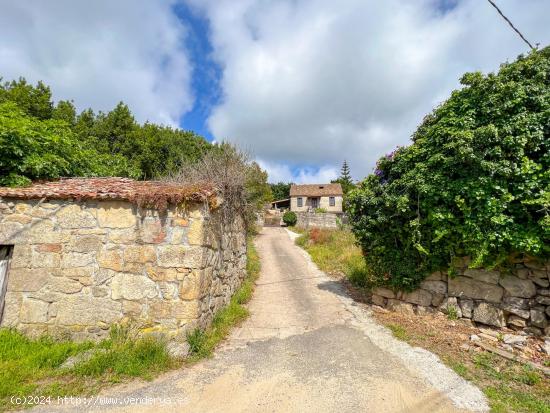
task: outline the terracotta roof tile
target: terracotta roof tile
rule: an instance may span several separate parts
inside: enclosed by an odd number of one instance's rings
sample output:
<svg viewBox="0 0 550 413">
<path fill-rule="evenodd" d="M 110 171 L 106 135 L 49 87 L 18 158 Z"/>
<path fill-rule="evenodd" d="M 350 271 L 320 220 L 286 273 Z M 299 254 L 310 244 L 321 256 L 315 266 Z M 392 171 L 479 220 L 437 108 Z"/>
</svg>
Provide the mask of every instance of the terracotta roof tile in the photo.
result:
<svg viewBox="0 0 550 413">
<path fill-rule="evenodd" d="M 290 189 L 290 196 L 307 196 L 311 197 L 318 196 L 343 196 L 342 186 L 338 183 L 330 184 L 316 184 L 296 185 L 292 185 Z"/>
<path fill-rule="evenodd" d="M 152 207 L 158 209 L 165 209 L 168 204 L 178 204 L 186 200 L 201 201 L 212 201 L 216 194 L 212 187 L 204 186 L 184 186 L 174 183 L 158 181 L 137 181 L 126 178 L 111 177 L 113 178 L 77 178 L 63 179 L 55 181 L 37 182 L 28 187 L 11 188 L 7 187 L 0 187 L 0 197 L 18 199 L 64 199 L 87 200 L 119 200 L 131 202 L 141 206 Z"/>
</svg>

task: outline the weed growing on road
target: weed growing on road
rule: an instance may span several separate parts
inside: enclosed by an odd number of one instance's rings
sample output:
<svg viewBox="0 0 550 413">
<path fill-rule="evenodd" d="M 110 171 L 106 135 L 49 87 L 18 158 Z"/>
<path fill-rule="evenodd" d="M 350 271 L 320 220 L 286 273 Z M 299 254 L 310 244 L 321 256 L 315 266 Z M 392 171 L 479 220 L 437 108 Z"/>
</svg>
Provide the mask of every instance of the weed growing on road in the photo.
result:
<svg viewBox="0 0 550 413">
<path fill-rule="evenodd" d="M 246 278 L 240 287 L 235 293 L 226 307 L 222 309 L 215 315 L 211 326 L 204 331 L 197 329 L 188 334 L 187 339 L 190 346 L 190 360 L 194 361 L 211 356 L 216 347 L 229 333 L 232 327 L 243 321 L 249 314 L 244 305 L 250 300 L 253 292 L 255 280 L 258 278 L 260 270 L 260 262 L 257 252 L 251 239 L 249 239 L 247 250 L 247 274 Z"/>
</svg>

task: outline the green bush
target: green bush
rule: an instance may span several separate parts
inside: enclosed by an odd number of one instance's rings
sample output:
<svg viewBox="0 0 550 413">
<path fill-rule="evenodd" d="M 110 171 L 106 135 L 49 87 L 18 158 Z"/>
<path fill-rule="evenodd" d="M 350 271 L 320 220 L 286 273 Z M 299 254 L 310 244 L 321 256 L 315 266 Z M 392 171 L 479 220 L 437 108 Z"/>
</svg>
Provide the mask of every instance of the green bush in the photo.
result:
<svg viewBox="0 0 550 413">
<path fill-rule="evenodd" d="M 506 264 L 508 258 L 525 255 L 546 258 L 550 253 L 550 47 L 519 57 L 515 62 L 502 65 L 498 74 L 467 73 L 461 78 L 463 88 L 453 92 L 450 98 L 426 117 L 414 135 L 412 145 L 397 149 L 379 160 L 375 172 L 364 180 L 348 197 L 349 213 L 353 231 L 363 250 L 367 264 L 380 283 L 396 288 L 411 290 L 417 287 L 427 274 L 435 270 L 446 269 L 452 274 L 454 257 L 468 255 L 472 257 L 471 267 L 493 267 Z"/>
<path fill-rule="evenodd" d="M 288 226 L 293 226 L 296 224 L 297 220 L 297 216 L 295 212 L 291 211 L 286 211 L 283 215 L 283 222 Z"/>
<path fill-rule="evenodd" d="M 327 213 L 327 212 L 326 208 L 315 208 L 314 212 L 317 213 Z"/>
</svg>

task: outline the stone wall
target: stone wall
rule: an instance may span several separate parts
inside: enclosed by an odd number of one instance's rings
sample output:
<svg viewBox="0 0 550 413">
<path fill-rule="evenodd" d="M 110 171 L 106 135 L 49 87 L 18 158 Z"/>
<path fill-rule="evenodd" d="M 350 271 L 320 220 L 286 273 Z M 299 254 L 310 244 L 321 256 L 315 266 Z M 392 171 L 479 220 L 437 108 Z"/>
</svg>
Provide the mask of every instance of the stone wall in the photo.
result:
<svg viewBox="0 0 550 413">
<path fill-rule="evenodd" d="M 226 304 L 245 276 L 246 258 L 246 242 L 243 221 L 237 218 L 230 226 L 219 222 L 217 210 L 210 210 L 207 204 L 189 202 L 185 208 L 170 207 L 164 214 L 152 209 L 142 209 L 125 201 L 51 201 L 0 199 L 0 245 L 14 245 L 8 276 L 8 282 L 2 326 L 13 326 L 25 332 L 35 334 L 45 333 L 70 336 L 74 339 L 99 338 L 106 335 L 111 324 L 131 320 L 145 331 L 166 333 L 172 337 L 182 337 L 186 331 L 197 326 L 204 327 L 211 321 L 214 313 Z"/>
<path fill-rule="evenodd" d="M 338 218 L 341 222 L 343 218 L 343 214 L 328 213 L 302 212 L 296 212 L 297 218 L 297 222 L 296 226 L 307 229 L 308 228 L 317 228 L 338 229 Z"/>
<path fill-rule="evenodd" d="M 439 310 L 445 313 L 452 312 L 459 318 L 467 318 L 483 324 L 499 327 L 508 327 L 517 330 L 521 329 L 536 335 L 550 335 L 549 321 L 550 317 L 550 264 L 531 261 L 516 262 L 514 268 L 507 271 L 494 271 L 468 268 L 469 259 L 465 257 L 461 261 L 457 276 L 450 277 L 441 272 L 432 273 L 422 284 L 420 288 L 410 293 L 396 292 L 386 288 L 378 288 L 373 291 L 372 303 L 400 312 L 420 314 Z"/>
</svg>

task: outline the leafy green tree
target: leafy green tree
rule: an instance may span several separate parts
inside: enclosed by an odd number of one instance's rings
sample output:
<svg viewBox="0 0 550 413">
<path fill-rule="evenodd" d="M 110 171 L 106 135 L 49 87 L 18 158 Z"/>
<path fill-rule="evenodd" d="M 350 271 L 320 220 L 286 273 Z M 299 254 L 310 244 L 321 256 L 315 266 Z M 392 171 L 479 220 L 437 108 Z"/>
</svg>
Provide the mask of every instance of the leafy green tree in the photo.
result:
<svg viewBox="0 0 550 413">
<path fill-rule="evenodd" d="M 142 179 L 151 179 L 156 177 L 165 176 L 178 171 L 184 162 L 194 162 L 201 158 L 212 146 L 206 140 L 190 131 L 184 131 L 147 123 L 143 126 L 138 128 L 130 135 L 124 145 L 120 145 L 121 153 L 133 162 L 142 172 Z"/>
<path fill-rule="evenodd" d="M 96 117 L 92 131 L 92 136 L 99 138 L 101 140 L 108 142 L 110 150 L 118 153 L 126 150 L 133 133 L 139 128 L 128 106 L 120 101 L 113 110 L 107 113 L 101 113 Z"/>
<path fill-rule="evenodd" d="M 252 162 L 247 165 L 246 178 L 246 185 L 248 201 L 253 206 L 256 211 L 262 210 L 265 204 L 271 201 L 273 197 L 271 188 L 267 181 L 268 179 L 268 173 L 262 169 L 256 162 Z"/>
<path fill-rule="evenodd" d="M 454 91 L 447 101 L 428 115 L 413 136 L 413 145 L 398 149 L 380 159 L 374 174 L 367 177 L 349 196 L 349 212 L 354 232 L 363 249 L 369 267 L 379 282 L 398 288 L 414 289 L 430 271 L 447 269 L 452 273 L 455 256 L 471 255 L 473 267 L 507 266 L 508 259 L 523 255 L 549 257 L 550 250 L 550 47 L 520 57 L 515 62 L 502 65 L 498 74 L 467 73 L 461 78 L 464 88 Z"/>
<path fill-rule="evenodd" d="M 108 155 L 99 154 L 92 148 L 85 147 L 75 136 L 66 122 L 54 119 L 42 120 L 27 114 L 16 104 L 12 102 L 0 103 L 0 185 L 16 186 L 29 184 L 33 179 L 48 179 L 72 176 L 125 175 L 136 175 L 128 166 L 125 158 Z"/>
<path fill-rule="evenodd" d="M 279 182 L 275 184 L 270 184 L 271 187 L 272 197 L 273 200 L 279 200 L 286 199 L 290 198 L 290 188 L 292 184 L 293 183 L 289 183 Z"/>
<path fill-rule="evenodd" d="M 50 119 L 52 115 L 53 107 L 50 88 L 40 81 L 34 86 L 28 83 L 23 77 L 16 81 L 6 82 L 0 86 L 0 103 L 8 101 L 14 102 L 28 115 L 41 119 Z"/>
<path fill-rule="evenodd" d="M 64 121 L 73 128 L 76 124 L 76 110 L 74 105 L 72 101 L 60 100 L 57 104 L 52 113 L 52 118 Z"/>
<path fill-rule="evenodd" d="M 40 120 L 52 120 L 59 128 L 63 124 L 73 135 L 71 141 L 75 139 L 82 150 L 93 151 L 88 160 L 88 170 L 93 170 L 95 174 L 130 176 L 142 179 L 150 179 L 168 175 L 177 171 L 184 162 L 194 162 L 201 158 L 205 152 L 212 150 L 213 146 L 203 138 L 191 132 L 148 123 L 142 125 L 138 124 L 127 105 L 121 102 L 110 112 L 96 114 L 90 109 L 84 110 L 77 116 L 73 101 L 60 101 L 54 106 L 51 97 L 50 89 L 41 82 L 34 86 L 28 83 L 23 77 L 16 81 L 0 83 L 0 102 L 11 102 L 17 105 L 22 114 Z M 66 176 L 77 171 L 65 170 L 61 175 Z M 52 177 L 58 175 L 52 171 Z M 35 175 L 29 174 L 30 179 Z"/>
</svg>

